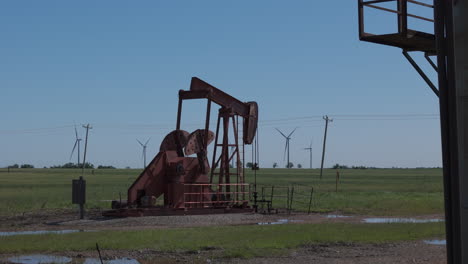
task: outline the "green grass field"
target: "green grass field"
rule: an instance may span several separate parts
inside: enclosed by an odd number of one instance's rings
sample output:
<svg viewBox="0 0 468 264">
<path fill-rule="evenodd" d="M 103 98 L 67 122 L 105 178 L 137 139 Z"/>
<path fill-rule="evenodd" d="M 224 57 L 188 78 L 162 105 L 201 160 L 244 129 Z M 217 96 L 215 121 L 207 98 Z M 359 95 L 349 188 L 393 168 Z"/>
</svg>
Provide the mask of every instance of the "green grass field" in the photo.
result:
<svg viewBox="0 0 468 264">
<path fill-rule="evenodd" d="M 311 188 L 314 188 L 312 207 L 312 211 L 317 212 L 339 211 L 343 213 L 354 214 L 383 215 L 402 215 L 443 214 L 443 198 L 442 173 L 441 169 L 396 169 L 340 170 L 340 181 L 337 193 L 335 190 L 335 170 L 326 170 L 322 180 L 318 179 L 319 171 L 306 169 L 262 169 L 257 172 L 257 190 L 261 193 L 264 186 L 265 198 L 269 199 L 272 184 L 275 188 L 274 194 L 286 196 L 286 189 L 281 189 L 280 186 L 295 186 L 293 209 L 307 211 Z M 9 174 L 5 169 L 1 169 L 0 177 L 0 215 L 8 215 L 46 208 L 75 208 L 71 203 L 71 180 L 79 177 L 81 171 L 72 169 L 12 169 Z M 99 208 L 106 209 L 110 208 L 110 202 L 104 200 L 119 199 L 120 192 L 125 200 L 127 189 L 142 170 L 132 169 L 96 169 L 92 175 L 90 171 L 86 171 L 85 178 L 87 182 L 87 208 Z M 273 207 L 286 207 L 286 197 L 274 199 Z M 246 169 L 247 174 L 246 178 L 249 183 L 255 182 L 252 171 Z"/>
<path fill-rule="evenodd" d="M 182 252 L 214 248 L 218 249 L 215 257 L 245 257 L 281 255 L 292 249 L 311 244 L 343 242 L 368 243 L 381 243 L 444 237 L 444 223 L 406 224 L 371 224 L 323 223 L 321 224 L 301 224 L 262 226 L 230 226 L 164 229 L 133 231 L 111 231 L 89 232 L 60 235 L 25 235 L 10 237 L 0 237 L 0 253 L 32 253 L 36 252 L 93 251 L 97 241 L 102 249 L 123 249 L 128 250 L 151 249 L 166 252 Z M 341 178 L 337 193 L 335 189 L 335 170 L 326 170 L 322 180 L 318 179 L 319 171 L 304 169 L 261 169 L 257 174 L 258 191 L 268 200 L 271 194 L 271 186 L 275 185 L 274 196 L 286 196 L 286 190 L 280 186 L 294 187 L 293 209 L 307 211 L 311 188 L 314 188 L 312 208 L 314 212 L 337 211 L 350 214 L 387 215 L 411 216 L 425 214 L 443 214 L 443 198 L 441 169 L 396 169 L 340 170 Z M 17 169 L 10 172 L 0 171 L 0 213 L 6 215 L 48 208 L 76 208 L 71 203 L 71 180 L 80 176 L 80 170 L 66 169 Z M 104 200 L 118 199 L 121 192 L 126 199 L 126 190 L 138 175 L 140 170 L 109 169 L 88 171 L 84 174 L 87 181 L 87 208 L 110 209 L 110 202 Z M 287 199 L 276 197 L 274 201 L 274 207 L 284 207 Z M 248 183 L 254 183 L 252 171 L 246 170 Z"/>
<path fill-rule="evenodd" d="M 152 249 L 165 252 L 178 252 L 202 250 L 206 248 L 213 248 L 221 250 L 216 257 L 238 257 L 247 258 L 257 256 L 270 256 L 276 254 L 283 254 L 289 250 L 312 244 L 345 242 L 350 243 L 380 243 L 427 239 L 436 237 L 441 238 L 444 234 L 444 223 L 410 224 L 359 224 L 327 223 L 325 224 L 309 224 L 258 226 L 234 226 L 164 229 L 137 231 L 112 231 L 88 232 L 60 235 L 28 235 L 0 238 L 0 253 L 23 253 L 46 252 L 81 251 L 93 251 L 97 242 L 102 249 L 130 250 L 147 249 Z"/>
</svg>

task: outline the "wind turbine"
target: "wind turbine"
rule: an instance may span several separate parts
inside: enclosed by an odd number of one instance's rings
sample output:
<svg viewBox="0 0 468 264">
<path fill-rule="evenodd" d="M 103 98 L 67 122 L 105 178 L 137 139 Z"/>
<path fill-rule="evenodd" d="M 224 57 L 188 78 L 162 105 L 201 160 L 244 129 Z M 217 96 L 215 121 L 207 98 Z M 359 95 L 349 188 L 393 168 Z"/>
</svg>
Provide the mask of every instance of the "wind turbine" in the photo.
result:
<svg viewBox="0 0 468 264">
<path fill-rule="evenodd" d="M 235 150 L 235 147 L 233 146 L 231 146 L 230 157 L 231 157 Z M 231 165 L 232 168 L 235 168 L 235 163 L 234 165 L 235 160 L 236 159 L 232 158 Z"/>
<path fill-rule="evenodd" d="M 279 129 L 275 128 L 284 138 L 285 136 L 286 141 L 285 148 L 285 154 L 287 150 L 287 163 L 286 167 L 289 168 L 290 160 L 289 144 L 290 138 L 291 140 L 291 135 L 294 133 L 297 128 L 297 127 L 287 136 L 280 131 Z"/>
<path fill-rule="evenodd" d="M 144 144 L 137 139 L 138 143 L 142 146 L 143 150 L 142 149 L 142 154 L 144 162 L 144 168 L 146 168 L 146 151 L 147 145 L 151 138 L 149 138 L 146 142 L 145 144 Z"/>
<path fill-rule="evenodd" d="M 309 150 L 310 156 L 310 169 L 312 169 L 312 139 L 310 145 L 308 148 L 304 148 L 304 150 Z"/>
<path fill-rule="evenodd" d="M 80 143 L 82 139 L 80 138 L 79 138 L 76 126 L 75 124 L 75 134 L 76 138 L 75 143 L 70 156 L 70 161 L 71 159 L 73 154 L 76 148 L 77 147 L 78 147 L 77 150 L 78 154 L 77 152 L 78 164 L 77 163 L 78 167 L 80 163 Z"/>
</svg>

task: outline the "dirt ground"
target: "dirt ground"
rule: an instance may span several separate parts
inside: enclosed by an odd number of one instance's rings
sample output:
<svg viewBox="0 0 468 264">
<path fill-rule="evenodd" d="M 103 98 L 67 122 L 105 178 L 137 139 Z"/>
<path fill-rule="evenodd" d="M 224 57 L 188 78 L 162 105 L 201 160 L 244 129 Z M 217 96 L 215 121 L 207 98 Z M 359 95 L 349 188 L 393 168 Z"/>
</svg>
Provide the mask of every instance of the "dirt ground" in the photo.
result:
<svg viewBox="0 0 468 264">
<path fill-rule="evenodd" d="M 146 229 L 165 228 L 188 227 L 211 226 L 241 225 L 264 224 L 276 223 L 280 221 L 290 221 L 294 223 L 332 223 L 336 222 L 355 223 L 362 223 L 364 218 L 375 218 L 375 216 L 343 216 L 338 213 L 320 214 L 315 213 L 307 214 L 302 213 L 282 214 L 270 214 L 272 215 L 250 213 L 230 214 L 202 215 L 168 216 L 133 217 L 129 218 L 107 218 L 102 216 L 100 210 L 89 210 L 86 215 L 85 219 L 79 220 L 78 213 L 74 210 L 44 210 L 9 216 L 0 216 L 0 231 L 52 230 L 68 230 L 72 229 L 83 230 L 93 230 Z M 443 215 L 425 215 L 411 218 L 418 219 L 444 219 Z"/>
<path fill-rule="evenodd" d="M 313 245 L 297 249 L 284 256 L 278 257 L 268 257 L 249 259 L 218 259 L 214 257 L 219 249 L 211 248 L 195 252 L 165 253 L 152 250 L 124 251 L 102 250 L 104 259 L 112 259 L 116 257 L 128 257 L 136 259 L 142 264 L 157 263 L 290 263 L 298 264 L 305 263 L 325 263 L 329 264 L 354 263 L 427 263 L 431 264 L 446 263 L 445 246 L 426 244 L 422 241 L 381 244 L 361 244 L 349 243 Z M 126 218 L 103 218 L 99 210 L 92 210 L 87 212 L 86 220 L 79 220 L 77 212 L 73 210 L 45 210 L 37 212 L 30 212 L 13 216 L 0 216 L 0 231 L 69 230 L 73 229 L 84 230 L 116 230 L 168 228 L 205 226 L 265 224 L 288 220 L 294 223 L 317 223 L 336 222 L 361 223 L 366 216 L 333 217 L 334 214 L 293 214 L 289 215 L 235 214 L 203 215 L 168 216 Z M 71 257 L 79 263 L 87 257 L 96 258 L 96 252 L 64 252 L 57 255 Z M 426 215 L 413 218 L 420 219 L 443 219 L 443 215 Z M 12 255 L 0 255 L 0 264 L 4 259 Z"/>
<path fill-rule="evenodd" d="M 165 253 L 152 250 L 140 250 L 136 251 L 118 250 L 102 250 L 101 253 L 105 264 L 107 260 L 112 260 L 120 257 L 136 259 L 140 264 L 167 263 L 204 263 L 249 264 L 253 263 L 276 264 L 282 263 L 301 264 L 311 263 L 322 264 L 346 264 L 350 263 L 363 264 L 392 264 L 396 263 L 403 264 L 425 263 L 430 264 L 442 264 L 446 263 L 446 255 L 445 246 L 428 245 L 419 240 L 415 242 L 408 242 L 381 244 L 356 244 L 352 243 L 328 244 L 313 245 L 297 249 L 284 256 L 278 257 L 267 257 L 248 259 L 220 259 L 215 257 L 217 249 L 206 249 L 201 251 L 193 252 Z M 83 263 L 86 258 L 92 258 L 97 259 L 97 253 L 93 251 L 91 252 L 62 252 L 56 255 L 69 257 L 73 259 L 73 263 Z M 12 255 L 0 255 L 0 264 L 1 262 Z"/>
<path fill-rule="evenodd" d="M 311 246 L 299 249 L 293 252 L 288 256 L 283 257 L 261 258 L 246 260 L 230 260 L 225 262 L 221 261 L 217 263 L 267 263 L 271 264 L 282 263 L 289 263 L 300 264 L 304 263 L 331 264 L 343 264 L 347 263 L 370 264 L 411 263 L 418 263 L 439 264 L 446 263 L 446 253 L 445 246 L 428 245 L 420 241 L 415 242 L 407 242 L 388 244 L 371 245 L 367 244 L 328 244 Z"/>
</svg>

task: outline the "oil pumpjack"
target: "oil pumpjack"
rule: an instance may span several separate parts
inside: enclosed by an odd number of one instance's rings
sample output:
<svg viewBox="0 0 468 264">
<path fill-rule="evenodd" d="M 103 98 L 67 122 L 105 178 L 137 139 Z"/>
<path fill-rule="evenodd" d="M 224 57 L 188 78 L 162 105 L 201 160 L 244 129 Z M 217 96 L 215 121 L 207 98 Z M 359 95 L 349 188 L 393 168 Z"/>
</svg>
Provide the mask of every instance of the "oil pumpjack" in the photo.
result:
<svg viewBox="0 0 468 264">
<path fill-rule="evenodd" d="M 252 144 L 256 135 L 258 119 L 258 106 L 256 102 L 243 102 L 198 78 L 193 77 L 191 81 L 190 90 L 179 90 L 179 98 L 176 129 L 168 134 L 163 140 L 158 153 L 129 188 L 126 202 L 118 201 L 112 201 L 112 210 L 104 212 L 104 216 L 116 216 L 120 217 L 131 216 L 160 215 L 217 213 L 234 212 L 243 212 L 252 210 L 248 203 L 250 199 L 250 185 L 245 183 L 244 170 L 244 152 L 245 144 Z M 182 108 L 183 100 L 207 99 L 205 128 L 196 130 L 191 133 L 181 129 Z M 211 107 L 212 103 L 219 105 L 216 134 L 209 130 Z M 208 145 L 214 140 L 212 167 L 208 161 Z M 243 135 L 239 139 L 239 117 L 241 118 Z M 162 205 L 156 201 L 162 197 Z M 234 167 L 230 166 L 232 160 L 235 160 Z M 233 133 L 228 133 L 231 126 Z M 230 143 L 229 135 L 233 135 Z"/>
</svg>

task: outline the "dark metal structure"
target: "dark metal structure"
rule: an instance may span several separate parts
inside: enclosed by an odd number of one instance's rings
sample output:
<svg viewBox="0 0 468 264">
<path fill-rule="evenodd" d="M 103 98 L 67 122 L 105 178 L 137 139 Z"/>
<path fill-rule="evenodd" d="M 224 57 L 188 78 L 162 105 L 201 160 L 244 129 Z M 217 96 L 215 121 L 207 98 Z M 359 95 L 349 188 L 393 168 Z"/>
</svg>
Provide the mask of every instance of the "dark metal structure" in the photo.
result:
<svg viewBox="0 0 468 264">
<path fill-rule="evenodd" d="M 358 0 L 359 8 L 359 36 L 361 40 L 391 46 L 398 47 L 408 51 L 421 51 L 426 52 L 432 55 L 436 53 L 435 36 L 433 34 L 409 28 L 408 23 L 408 17 L 413 18 L 433 23 L 433 19 L 412 14 L 408 12 L 408 4 L 418 5 L 425 8 L 429 8 L 433 9 L 434 5 L 423 2 L 412 0 Z M 365 8 L 370 8 L 379 10 L 396 15 L 398 25 L 395 31 L 384 34 L 374 34 L 365 31 Z M 382 6 L 382 4 L 387 4 L 390 3 L 396 3 L 396 8 L 394 9 Z"/>
<path fill-rule="evenodd" d="M 435 0 L 430 4 L 424 2 L 412 0 L 380 0 L 370 1 L 358 0 L 359 10 L 359 34 L 361 40 L 402 48 L 404 55 L 429 86 L 439 98 L 442 142 L 445 212 L 446 222 L 447 256 L 448 263 L 468 263 L 468 180 L 467 176 L 468 146 L 468 123 L 468 54 L 467 50 L 468 44 L 468 2 L 458 0 Z M 364 7 L 369 7 L 396 14 L 398 19 L 398 29 L 396 33 L 380 35 L 370 35 L 364 31 Z M 425 74 L 407 52 L 416 51 L 424 52 L 427 60 L 438 75 L 438 89 L 430 81 Z M 434 23 L 434 30 L 433 34 L 408 29 L 408 17 L 414 18 Z M 426 8 L 433 8 L 434 20 L 408 13 L 408 4 L 414 4 Z M 397 10 L 391 10 L 377 4 L 393 1 L 397 3 Z M 437 55 L 437 65 L 428 56 Z"/>
<path fill-rule="evenodd" d="M 180 90 L 177 117 L 176 129 L 166 136 L 160 146 L 160 151 L 145 169 L 128 190 L 128 197 L 127 202 L 113 201 L 114 210 L 105 212 L 106 216 L 129 216 L 212 213 L 222 212 L 251 211 L 252 209 L 248 204 L 250 197 L 250 185 L 245 183 L 244 172 L 244 144 L 252 144 L 256 135 L 258 119 L 258 107 L 256 102 L 248 102 L 244 103 L 200 79 L 193 77 L 188 91 Z M 181 130 L 182 109 L 184 100 L 207 99 L 206 119 L 204 129 L 198 129 L 191 133 Z M 218 115 L 216 133 L 209 130 L 210 122 L 211 106 L 213 102 L 220 106 Z M 214 141 L 214 148 L 211 169 L 208 160 L 208 145 Z M 239 117 L 243 123 L 243 136 L 239 140 Z M 163 205 L 156 205 L 159 197 L 163 197 Z M 230 164 L 233 159 L 235 166 L 230 169 Z M 229 138 L 231 127 L 233 138 Z M 189 157 L 195 153 L 196 157 Z"/>
<path fill-rule="evenodd" d="M 410 52 L 423 52 L 426 59 L 431 66 L 437 71 L 437 67 L 430 57 L 437 55 L 435 36 L 433 32 L 427 32 L 410 27 L 408 23 L 409 18 L 419 22 L 425 22 L 434 25 L 434 18 L 430 18 L 412 14 L 408 11 L 409 7 L 422 9 L 427 12 L 434 13 L 434 6 L 431 0 L 420 1 L 412 0 L 358 0 L 359 18 L 359 40 L 380 44 L 401 48 L 404 56 L 437 96 L 439 96 L 439 91 L 426 74 L 410 55 Z M 397 25 L 394 31 L 383 34 L 374 34 L 365 31 L 365 11 L 368 9 L 380 10 L 382 14 L 394 14 L 396 19 Z M 388 8 L 388 4 L 394 4 L 395 8 Z"/>
</svg>

